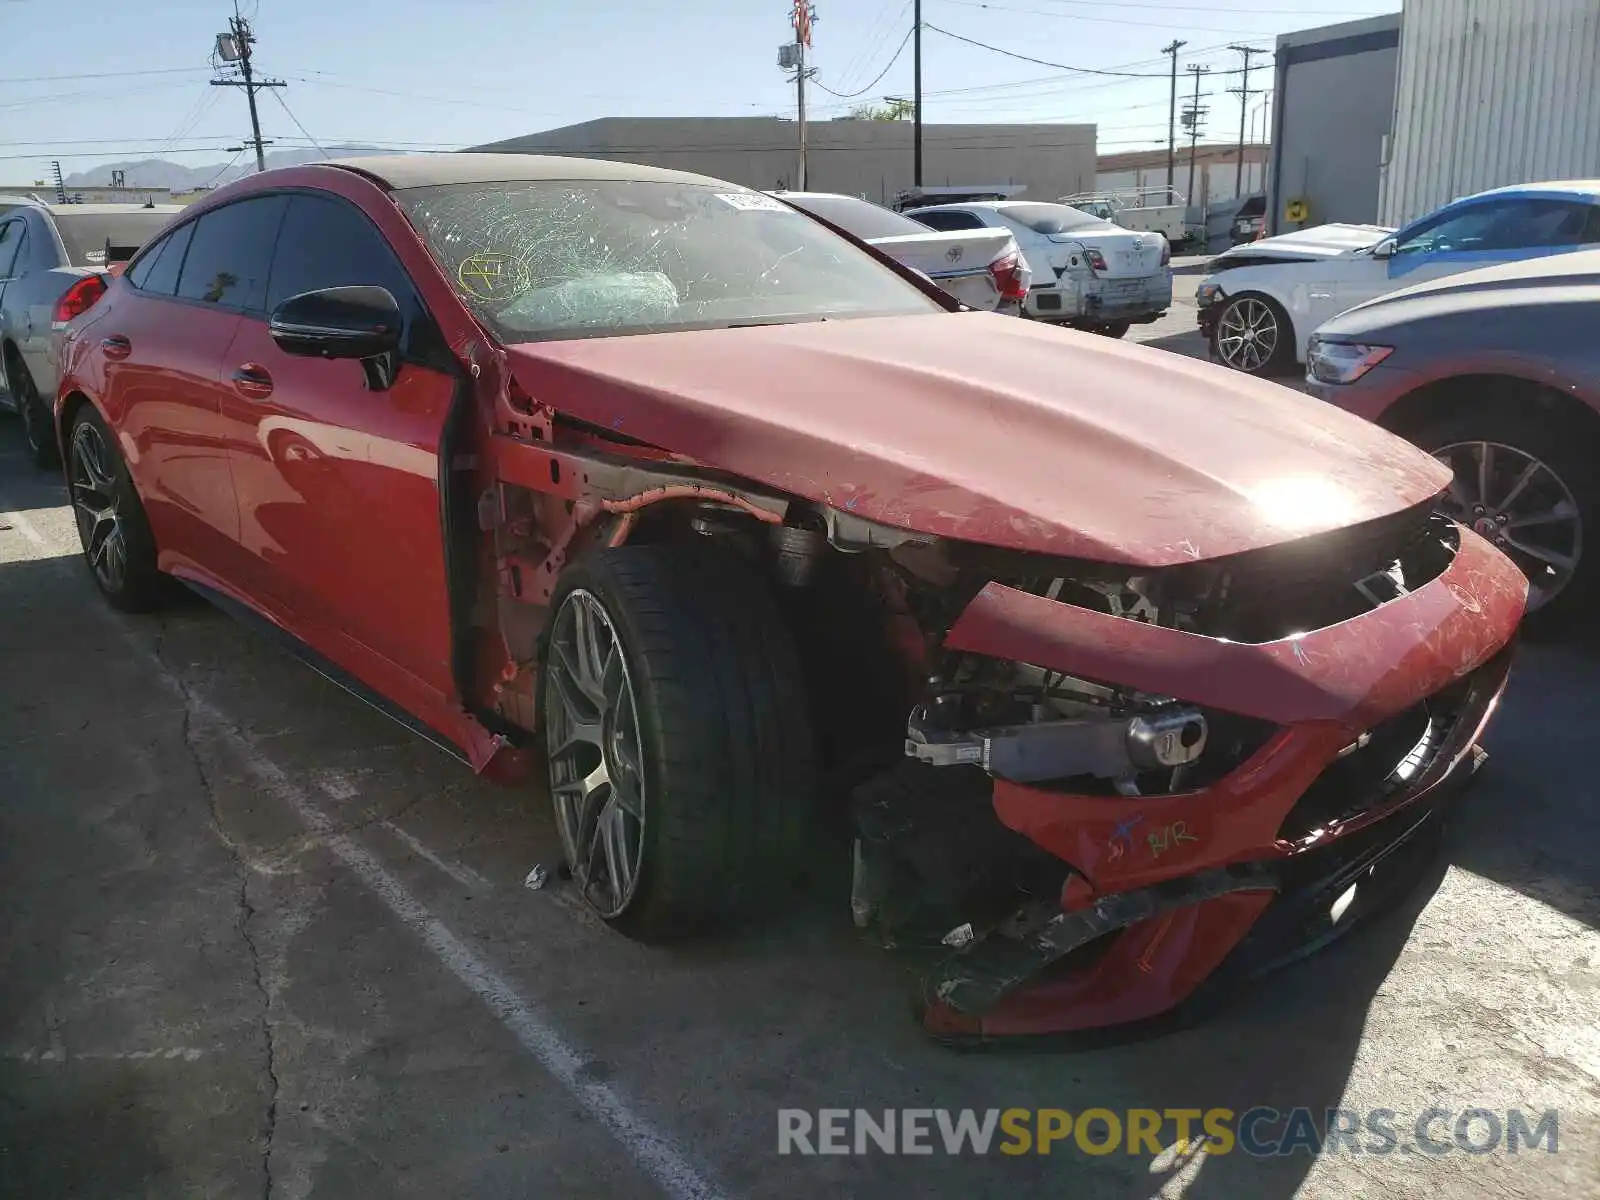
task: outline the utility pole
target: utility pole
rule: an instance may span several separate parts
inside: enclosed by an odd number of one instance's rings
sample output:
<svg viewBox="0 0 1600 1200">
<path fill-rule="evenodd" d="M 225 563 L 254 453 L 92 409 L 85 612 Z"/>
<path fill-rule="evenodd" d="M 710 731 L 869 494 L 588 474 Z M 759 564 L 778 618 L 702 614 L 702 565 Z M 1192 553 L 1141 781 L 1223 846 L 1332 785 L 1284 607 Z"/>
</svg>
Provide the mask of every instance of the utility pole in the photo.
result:
<svg viewBox="0 0 1600 1200">
<path fill-rule="evenodd" d="M 1167 186 L 1170 193 L 1174 183 L 1176 135 L 1177 93 L 1177 52 L 1188 42 L 1176 39 L 1162 49 L 1162 53 L 1171 56 L 1171 80 L 1169 106 L 1169 128 L 1167 170 Z"/>
<path fill-rule="evenodd" d="M 1241 54 L 1243 61 L 1242 80 L 1239 88 L 1228 90 L 1232 94 L 1237 94 L 1240 98 L 1240 121 L 1236 168 L 1235 198 L 1242 196 L 1242 188 L 1246 126 L 1249 98 L 1254 92 L 1248 87 L 1252 56 L 1264 53 L 1261 49 L 1241 44 L 1232 44 L 1227 48 Z"/>
<path fill-rule="evenodd" d="M 1188 186 L 1186 196 L 1186 204 L 1192 207 L 1194 198 L 1194 181 L 1198 139 L 1201 125 L 1207 110 L 1199 105 L 1201 78 L 1210 71 L 1206 65 L 1190 64 L 1185 69 L 1194 76 L 1194 96 L 1192 104 L 1183 111 L 1182 118 L 1183 123 L 1190 135 L 1191 143 L 1189 161 Z"/>
<path fill-rule="evenodd" d="M 241 72 L 241 79 L 213 79 L 211 86 L 228 86 L 245 88 L 253 136 L 244 143 L 254 148 L 258 172 L 265 169 L 263 147 L 271 142 L 264 142 L 261 136 L 255 93 L 260 89 L 286 87 L 284 80 L 265 80 L 254 77 L 251 48 L 255 40 L 248 22 L 239 15 L 236 0 L 234 17 L 230 18 L 228 32 L 218 35 L 216 41 L 216 55 L 224 62 L 238 62 Z"/>
<path fill-rule="evenodd" d="M 792 0 L 790 19 L 794 32 L 794 41 L 779 47 L 778 65 L 784 70 L 792 69 L 796 71 L 798 146 L 796 185 L 795 190 L 806 190 L 808 177 L 807 148 L 806 81 L 814 72 L 806 64 L 806 50 L 811 46 L 811 27 L 816 19 L 815 6 L 808 0 Z"/>
<path fill-rule="evenodd" d="M 922 0 L 914 0 L 914 27 L 913 32 L 914 54 L 914 88 L 913 137 L 914 143 L 913 186 L 920 189 L 923 183 L 922 38 Z"/>
</svg>

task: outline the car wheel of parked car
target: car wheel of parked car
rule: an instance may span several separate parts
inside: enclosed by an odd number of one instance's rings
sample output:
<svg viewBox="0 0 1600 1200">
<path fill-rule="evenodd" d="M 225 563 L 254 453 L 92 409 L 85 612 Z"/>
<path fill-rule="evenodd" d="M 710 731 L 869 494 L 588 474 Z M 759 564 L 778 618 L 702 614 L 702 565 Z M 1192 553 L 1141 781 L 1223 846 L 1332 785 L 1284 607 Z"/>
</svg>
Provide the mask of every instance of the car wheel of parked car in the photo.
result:
<svg viewBox="0 0 1600 1200">
<path fill-rule="evenodd" d="M 1121 339 L 1126 335 L 1131 327 L 1131 322 L 1125 321 L 1119 321 L 1093 326 L 1092 331 L 1101 335 L 1116 339 Z"/>
<path fill-rule="evenodd" d="M 608 548 L 567 569 L 553 598 L 540 703 L 552 798 L 568 867 L 585 902 L 606 922 L 642 940 L 668 940 L 733 916 L 767 884 L 790 877 L 810 834 L 815 788 L 812 738 L 798 655 L 773 597 L 761 579 L 736 559 L 707 547 L 660 546 Z"/>
<path fill-rule="evenodd" d="M 50 413 L 21 358 L 13 355 L 7 365 L 7 375 L 15 405 L 21 421 L 29 458 L 38 468 L 47 469 L 60 465 L 57 449 L 52 433 Z"/>
<path fill-rule="evenodd" d="M 1588 552 L 1585 542 L 1600 525 L 1600 475 L 1595 466 L 1592 446 L 1559 426 L 1541 426 L 1502 412 L 1464 412 L 1446 415 L 1407 431 L 1411 438 L 1453 469 L 1455 477 L 1443 507 L 1447 515 L 1485 536 L 1522 568 L 1529 579 L 1529 627 L 1551 629 L 1580 613 L 1589 613 L 1600 583 L 1600 555 Z"/>
<path fill-rule="evenodd" d="M 1259 294 L 1244 293 L 1227 301 L 1216 321 L 1212 337 L 1212 352 L 1227 366 L 1250 375 L 1269 376 L 1285 372 L 1294 361 L 1294 332 L 1290 319 L 1277 302 Z"/>
<path fill-rule="evenodd" d="M 157 567 L 155 543 L 142 505 L 122 458 L 96 409 L 86 403 L 76 415 L 69 441 L 67 475 L 73 509 L 86 560 L 99 589 L 113 606 L 124 611 L 144 611 L 157 605 L 164 596 L 164 579 Z"/>
</svg>

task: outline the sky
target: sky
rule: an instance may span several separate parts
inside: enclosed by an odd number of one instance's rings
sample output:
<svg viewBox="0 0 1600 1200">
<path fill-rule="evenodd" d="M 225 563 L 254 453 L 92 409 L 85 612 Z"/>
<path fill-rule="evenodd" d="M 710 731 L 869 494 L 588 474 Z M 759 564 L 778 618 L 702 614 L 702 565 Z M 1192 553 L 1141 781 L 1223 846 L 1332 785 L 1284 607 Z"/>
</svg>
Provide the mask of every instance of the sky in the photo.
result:
<svg viewBox="0 0 1600 1200">
<path fill-rule="evenodd" d="M 386 0 L 238 0 L 255 31 L 257 73 L 289 84 L 259 98 L 263 134 L 281 148 L 354 143 L 405 151 L 451 149 L 607 116 L 792 116 L 795 90 L 776 63 L 778 45 L 791 39 L 788 0 Z M 1165 142 L 1168 92 L 1163 44 L 1182 38 L 1179 67 L 1202 63 L 1214 71 L 1201 85 L 1208 139 L 1236 140 L 1240 56 L 1226 47 L 1236 41 L 1271 50 L 1277 34 L 1400 9 L 1393 0 L 923 0 L 924 120 L 932 122 L 1066 121 L 1098 123 L 1101 153 L 1155 147 Z M 231 0 L 0 0 L 0 183 L 43 179 L 56 158 L 68 174 L 107 161 L 160 156 L 189 166 L 224 165 L 250 128 L 243 89 L 210 86 L 213 42 L 232 12 Z M 912 92 L 911 0 L 815 0 L 809 116 L 828 120 L 862 103 Z M 1251 89 L 1271 87 L 1270 53 L 1256 57 Z M 1258 135 L 1264 126 L 1259 93 L 1249 100 Z M 982 41 L 1022 59 L 951 37 Z"/>
</svg>

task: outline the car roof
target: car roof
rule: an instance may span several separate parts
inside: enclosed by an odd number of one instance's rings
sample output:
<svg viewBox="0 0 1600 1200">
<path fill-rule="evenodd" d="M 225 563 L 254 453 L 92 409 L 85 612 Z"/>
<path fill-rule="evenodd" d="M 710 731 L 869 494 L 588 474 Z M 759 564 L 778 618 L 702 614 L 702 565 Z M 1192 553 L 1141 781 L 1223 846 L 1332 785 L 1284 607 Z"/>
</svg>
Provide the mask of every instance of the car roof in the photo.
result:
<svg viewBox="0 0 1600 1200">
<path fill-rule="evenodd" d="M 147 212 L 170 215 L 185 211 L 186 206 L 177 204 L 155 204 L 149 205 L 126 203 L 86 203 L 84 204 L 49 204 L 43 206 L 53 215 L 60 216 L 83 215 L 111 215 Z"/>
<path fill-rule="evenodd" d="M 555 180 L 653 182 L 713 185 L 744 190 L 740 185 L 702 175 L 611 160 L 511 153 L 443 153 L 435 154 L 387 155 L 332 160 L 319 166 L 334 167 L 366 175 L 394 190 L 453 184 Z"/>
<path fill-rule="evenodd" d="M 1479 200 L 1488 197 L 1523 196 L 1534 198 L 1573 196 L 1600 200 L 1600 179 L 1536 182 L 1510 185 L 1477 193 L 1461 199 Z"/>
</svg>

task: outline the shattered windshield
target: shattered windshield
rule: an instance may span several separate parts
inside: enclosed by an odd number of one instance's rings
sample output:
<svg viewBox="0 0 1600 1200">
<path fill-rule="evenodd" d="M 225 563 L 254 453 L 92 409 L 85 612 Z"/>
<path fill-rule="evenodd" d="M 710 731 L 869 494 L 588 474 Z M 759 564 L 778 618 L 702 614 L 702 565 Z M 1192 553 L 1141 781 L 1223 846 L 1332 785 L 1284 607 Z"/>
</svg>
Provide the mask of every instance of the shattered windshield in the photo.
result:
<svg viewBox="0 0 1600 1200">
<path fill-rule="evenodd" d="M 509 342 L 946 311 L 917 288 L 845 240 L 771 197 L 731 186 L 604 180 L 545 180 L 432 186 L 399 192 L 402 205 L 465 302 L 502 341 Z"/>
</svg>

